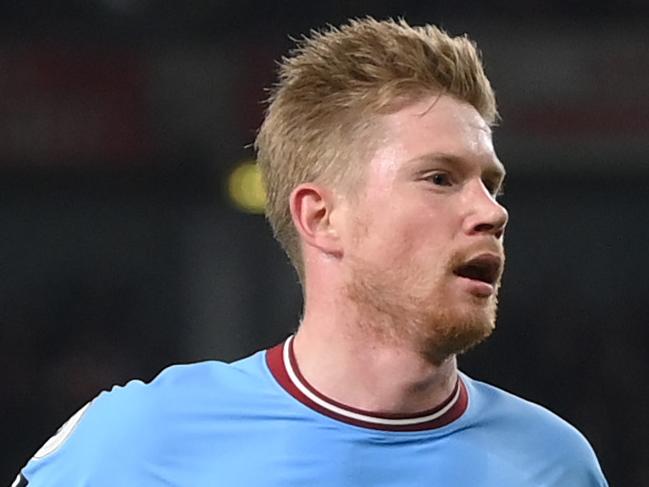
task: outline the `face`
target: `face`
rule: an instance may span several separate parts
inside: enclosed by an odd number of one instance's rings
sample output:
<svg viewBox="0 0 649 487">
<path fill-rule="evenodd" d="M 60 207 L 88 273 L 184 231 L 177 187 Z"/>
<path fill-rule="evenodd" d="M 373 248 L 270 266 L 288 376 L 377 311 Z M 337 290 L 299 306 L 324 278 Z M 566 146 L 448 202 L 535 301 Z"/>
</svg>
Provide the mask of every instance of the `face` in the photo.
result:
<svg viewBox="0 0 649 487">
<path fill-rule="evenodd" d="M 438 362 L 465 350 L 488 336 L 494 327 L 498 291 L 504 258 L 502 243 L 508 213 L 496 200 L 504 177 L 504 168 L 495 155 L 490 128 L 472 106 L 448 96 L 423 99 L 379 120 L 382 140 L 367 167 L 364 184 L 345 210 L 345 247 L 344 256 L 348 297 L 356 303 L 364 327 L 387 340 L 405 343 Z"/>
</svg>

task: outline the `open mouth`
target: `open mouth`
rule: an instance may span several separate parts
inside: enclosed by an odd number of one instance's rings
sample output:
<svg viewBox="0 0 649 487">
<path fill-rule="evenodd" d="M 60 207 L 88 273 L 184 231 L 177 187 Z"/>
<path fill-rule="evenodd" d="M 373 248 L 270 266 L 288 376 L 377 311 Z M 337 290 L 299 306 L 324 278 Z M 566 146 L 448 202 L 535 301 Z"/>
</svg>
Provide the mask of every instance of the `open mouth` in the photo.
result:
<svg viewBox="0 0 649 487">
<path fill-rule="evenodd" d="M 454 269 L 453 273 L 457 276 L 486 283 L 493 286 L 497 283 L 502 271 L 502 259 L 496 255 L 490 254 L 484 254 L 473 258 L 462 264 Z"/>
</svg>

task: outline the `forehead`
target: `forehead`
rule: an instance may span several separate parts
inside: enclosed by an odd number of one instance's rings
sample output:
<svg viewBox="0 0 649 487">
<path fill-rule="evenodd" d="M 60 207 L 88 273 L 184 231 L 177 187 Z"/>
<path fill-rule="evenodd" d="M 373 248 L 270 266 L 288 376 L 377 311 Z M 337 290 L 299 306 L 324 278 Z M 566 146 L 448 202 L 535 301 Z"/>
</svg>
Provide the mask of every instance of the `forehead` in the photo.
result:
<svg viewBox="0 0 649 487">
<path fill-rule="evenodd" d="M 394 169 L 408 161 L 420 160 L 424 161 L 433 158 L 457 159 L 478 165 L 492 172 L 505 172 L 495 153 L 491 129 L 474 107 L 467 103 L 446 95 L 429 97 L 418 101 L 382 118 L 381 122 L 383 137 L 381 146 L 376 154 L 379 165 L 385 165 L 389 160 L 394 167 L 383 167 L 384 170 Z"/>
</svg>

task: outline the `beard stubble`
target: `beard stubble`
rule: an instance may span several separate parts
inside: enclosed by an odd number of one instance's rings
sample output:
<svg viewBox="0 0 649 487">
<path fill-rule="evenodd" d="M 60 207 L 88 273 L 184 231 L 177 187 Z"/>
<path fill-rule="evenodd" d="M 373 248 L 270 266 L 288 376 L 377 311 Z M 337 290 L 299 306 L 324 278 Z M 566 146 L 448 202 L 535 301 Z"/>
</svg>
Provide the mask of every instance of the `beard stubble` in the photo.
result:
<svg viewBox="0 0 649 487">
<path fill-rule="evenodd" d="M 451 289 L 454 269 L 476 251 L 470 248 L 451 255 L 445 263 L 437 266 L 437 272 L 431 275 L 426 268 L 412 261 L 401 265 L 376 265 L 354 257 L 350 264 L 350 278 L 346 287 L 347 297 L 355 304 L 358 314 L 358 323 L 362 332 L 384 343 L 395 346 L 404 346 L 415 350 L 432 363 L 438 365 L 450 357 L 464 352 L 483 341 L 493 332 L 495 325 L 499 279 L 493 297 L 481 298 L 469 294 L 458 296 L 458 291 Z"/>
</svg>

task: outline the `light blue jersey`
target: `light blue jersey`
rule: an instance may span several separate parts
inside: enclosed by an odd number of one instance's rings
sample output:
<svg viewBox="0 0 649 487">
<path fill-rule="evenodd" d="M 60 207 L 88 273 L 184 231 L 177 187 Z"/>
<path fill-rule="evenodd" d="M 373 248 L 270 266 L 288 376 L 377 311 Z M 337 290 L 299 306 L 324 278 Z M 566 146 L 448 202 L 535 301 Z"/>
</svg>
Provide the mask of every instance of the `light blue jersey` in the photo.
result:
<svg viewBox="0 0 649 487">
<path fill-rule="evenodd" d="M 101 394 L 78 413 L 29 461 L 14 485 L 44 486 L 199 486 L 280 487 L 358 486 L 519 487 L 530 486 L 591 487 L 607 485 L 592 448 L 577 430 L 549 411 L 488 385 L 461 375 L 453 394 L 438 408 L 414 416 L 378 415 L 346 407 L 319 394 L 302 377 L 293 358 L 290 338 L 286 343 L 231 364 L 212 362 L 170 367 L 149 384 L 136 381 Z"/>
</svg>

